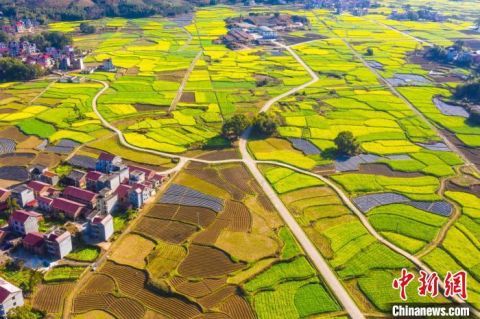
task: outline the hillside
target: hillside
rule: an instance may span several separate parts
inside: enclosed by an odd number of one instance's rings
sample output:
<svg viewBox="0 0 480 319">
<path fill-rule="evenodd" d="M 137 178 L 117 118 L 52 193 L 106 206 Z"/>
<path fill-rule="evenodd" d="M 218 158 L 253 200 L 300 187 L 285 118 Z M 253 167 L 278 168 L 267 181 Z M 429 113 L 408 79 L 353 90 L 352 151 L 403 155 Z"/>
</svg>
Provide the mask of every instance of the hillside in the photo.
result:
<svg viewBox="0 0 480 319">
<path fill-rule="evenodd" d="M 94 19 L 109 16 L 113 17 L 118 16 L 129 18 L 145 17 L 155 15 L 171 16 L 191 11 L 194 6 L 205 6 L 220 3 L 240 3 L 244 0 L 20 0 L 13 2 L 10 0 L 0 0 L 0 10 L 4 16 L 11 17 L 35 17 L 40 20 L 50 19 L 53 20 L 62 20 L 66 21 L 73 20 Z M 259 3 L 277 4 L 280 0 L 260 0 Z M 297 0 L 290 0 L 289 2 L 294 2 Z"/>
</svg>

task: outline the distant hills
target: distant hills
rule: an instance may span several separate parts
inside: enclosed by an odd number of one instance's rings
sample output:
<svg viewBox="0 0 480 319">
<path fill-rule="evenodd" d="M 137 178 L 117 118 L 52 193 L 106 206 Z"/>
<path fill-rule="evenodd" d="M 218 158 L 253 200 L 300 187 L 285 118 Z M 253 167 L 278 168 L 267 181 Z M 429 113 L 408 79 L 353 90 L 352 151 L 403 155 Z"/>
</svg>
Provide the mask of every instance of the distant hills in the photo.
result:
<svg viewBox="0 0 480 319">
<path fill-rule="evenodd" d="M 112 17 L 121 17 L 132 18 L 145 17 L 153 15 L 173 16 L 179 14 L 189 12 L 196 6 L 202 6 L 213 5 L 219 3 L 240 3 L 245 0 L 14 0 L 0 0 L 0 10 L 5 17 L 14 17 L 18 18 L 29 17 L 34 17 L 41 21 L 51 20 L 64 21 L 68 21 L 88 19 L 95 19 L 107 16 Z M 280 0 L 257 0 L 257 2 L 262 2 L 272 4 L 277 4 Z M 290 0 L 286 2 L 299 2 L 296 0 Z"/>
</svg>

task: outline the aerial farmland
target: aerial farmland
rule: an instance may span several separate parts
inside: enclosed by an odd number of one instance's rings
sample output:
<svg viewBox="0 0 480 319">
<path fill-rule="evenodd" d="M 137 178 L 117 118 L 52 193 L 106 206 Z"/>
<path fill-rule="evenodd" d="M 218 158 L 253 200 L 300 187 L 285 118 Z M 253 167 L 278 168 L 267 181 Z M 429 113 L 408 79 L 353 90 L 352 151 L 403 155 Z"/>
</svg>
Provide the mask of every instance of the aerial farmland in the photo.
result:
<svg viewBox="0 0 480 319">
<path fill-rule="evenodd" d="M 470 0 L 411 1 L 381 0 L 376 2 L 343 0 L 259 1 L 176 4 L 143 1 L 139 4 L 107 10 L 95 4 L 75 3 L 36 12 L 28 5 L 14 9 L 0 1 L 0 299 L 0 318 L 138 319 L 167 318 L 385 318 L 407 315 L 407 310 L 446 310 L 449 318 L 480 317 L 480 4 Z"/>
</svg>

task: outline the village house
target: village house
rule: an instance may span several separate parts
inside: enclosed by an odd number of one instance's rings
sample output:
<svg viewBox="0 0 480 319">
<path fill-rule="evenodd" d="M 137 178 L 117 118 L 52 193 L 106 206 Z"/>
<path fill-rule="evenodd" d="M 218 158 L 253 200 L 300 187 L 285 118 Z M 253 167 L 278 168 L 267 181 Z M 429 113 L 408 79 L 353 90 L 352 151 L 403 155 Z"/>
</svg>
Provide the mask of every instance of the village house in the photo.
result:
<svg viewBox="0 0 480 319">
<path fill-rule="evenodd" d="M 29 178 L 32 180 L 40 180 L 42 174 L 43 174 L 48 171 L 48 168 L 45 166 L 37 164 L 30 167 L 28 171 L 29 174 Z"/>
<path fill-rule="evenodd" d="M 29 182 L 28 182 L 27 186 L 31 189 L 33 190 L 35 197 L 41 196 L 45 196 L 49 193 L 50 185 L 39 181 L 33 180 Z"/>
<path fill-rule="evenodd" d="M 113 218 L 111 214 L 105 214 L 99 213 L 89 219 L 88 226 L 88 235 L 92 240 L 99 241 L 106 241 L 113 235 L 114 231 Z"/>
<path fill-rule="evenodd" d="M 112 59 L 110 58 L 106 59 L 105 59 L 102 64 L 99 68 L 100 69 L 103 71 L 108 72 L 115 72 L 117 70 L 113 63 Z"/>
<path fill-rule="evenodd" d="M 42 211 L 47 213 L 51 213 L 52 211 L 52 209 L 53 199 L 48 197 L 42 196 L 38 196 L 37 198 L 37 202 L 38 208 Z"/>
<path fill-rule="evenodd" d="M 37 232 L 39 228 L 39 221 L 43 219 L 43 216 L 40 214 L 35 212 L 22 210 L 15 210 L 11 215 L 8 222 L 9 223 L 9 227 L 13 232 L 24 236 L 32 232 Z"/>
<path fill-rule="evenodd" d="M 51 256 L 55 257 L 59 259 L 62 259 L 72 251 L 72 246 L 71 233 L 64 229 L 58 228 L 45 235 L 44 236 L 46 251 L 46 253 Z"/>
<path fill-rule="evenodd" d="M 87 173 L 83 171 L 74 169 L 64 178 L 64 183 L 67 185 L 73 186 L 81 188 L 85 188 L 86 186 L 86 177 Z"/>
<path fill-rule="evenodd" d="M 119 205 L 124 208 L 126 208 L 130 206 L 129 193 L 132 187 L 129 185 L 123 184 L 119 186 L 116 192 L 117 193 L 118 201 L 118 205 Z"/>
<path fill-rule="evenodd" d="M 97 194 L 91 191 L 73 186 L 69 186 L 64 189 L 62 196 L 65 198 L 76 202 L 82 204 L 91 209 L 94 209 L 97 205 Z"/>
<path fill-rule="evenodd" d="M 120 176 L 118 173 L 113 173 L 111 174 L 105 174 L 100 177 L 97 182 L 96 188 L 97 190 L 101 190 L 105 188 L 109 188 L 110 190 L 114 191 L 119 187 L 121 183 Z"/>
<path fill-rule="evenodd" d="M 40 176 L 40 181 L 48 184 L 53 186 L 57 185 L 59 181 L 59 175 L 53 172 L 47 171 Z"/>
<path fill-rule="evenodd" d="M 24 306 L 24 301 L 23 294 L 21 289 L 6 281 L 0 278 L 0 317 L 5 318 L 9 311 L 14 308 Z"/>
<path fill-rule="evenodd" d="M 26 250 L 37 255 L 44 255 L 45 253 L 45 245 L 44 234 L 39 232 L 32 232 L 28 234 L 23 238 L 22 244 L 25 250 Z"/>
<path fill-rule="evenodd" d="M 98 196 L 97 205 L 97 209 L 101 212 L 107 214 L 111 214 L 117 206 L 118 200 L 118 196 L 115 192 L 108 188 L 104 188 L 99 192 Z"/>
<path fill-rule="evenodd" d="M 134 208 L 142 208 L 145 203 L 151 196 L 151 188 L 144 184 L 134 184 L 130 190 L 129 193 L 129 198 L 130 202 Z"/>
<path fill-rule="evenodd" d="M 66 217 L 72 220 L 76 220 L 81 216 L 85 209 L 85 205 L 69 200 L 65 198 L 54 198 L 51 207 L 51 211 L 57 214 L 62 214 Z"/>
<path fill-rule="evenodd" d="M 33 190 L 24 184 L 21 184 L 11 189 L 11 197 L 16 200 L 17 204 L 22 208 L 27 207 L 27 206 L 35 201 L 35 195 Z"/>
<path fill-rule="evenodd" d="M 89 190 L 96 192 L 100 190 L 97 186 L 98 184 L 99 179 L 104 175 L 103 173 L 96 171 L 91 171 L 86 174 L 86 188 Z"/>
<path fill-rule="evenodd" d="M 96 171 L 98 171 L 104 173 L 109 174 L 117 170 L 123 163 L 121 157 L 106 153 L 101 153 L 97 160 L 96 165 Z"/>
</svg>

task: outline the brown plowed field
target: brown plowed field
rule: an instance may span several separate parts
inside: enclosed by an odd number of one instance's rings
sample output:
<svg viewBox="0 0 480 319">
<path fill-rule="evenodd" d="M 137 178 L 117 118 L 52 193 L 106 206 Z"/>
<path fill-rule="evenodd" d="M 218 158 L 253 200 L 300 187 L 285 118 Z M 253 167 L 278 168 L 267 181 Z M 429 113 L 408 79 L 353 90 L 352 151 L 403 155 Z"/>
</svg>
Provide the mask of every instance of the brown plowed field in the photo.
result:
<svg viewBox="0 0 480 319">
<path fill-rule="evenodd" d="M 113 279 L 106 275 L 102 274 L 94 274 L 89 280 L 82 290 L 82 293 L 99 293 L 104 292 L 106 293 L 115 291 L 115 283 Z"/>
<path fill-rule="evenodd" d="M 207 277 L 224 275 L 242 268 L 245 267 L 245 263 L 235 263 L 222 251 L 218 249 L 210 247 L 192 244 L 189 248 L 188 254 L 184 261 L 180 265 L 178 270 L 181 275 L 188 277 Z"/>
<path fill-rule="evenodd" d="M 113 277 L 117 283 L 121 292 L 134 299 L 140 302 L 146 306 L 156 311 L 175 318 L 191 318 L 200 314 L 199 308 L 194 304 L 182 299 L 169 296 L 162 296 L 152 292 L 145 287 L 147 276 L 144 272 L 128 266 L 118 265 L 112 262 L 107 262 L 101 271 Z"/>
<path fill-rule="evenodd" d="M 209 182 L 214 185 L 227 191 L 231 195 L 233 199 L 241 201 L 245 196 L 244 192 L 232 184 L 225 180 L 220 177 L 216 169 L 208 168 L 204 168 L 202 169 L 188 169 L 188 173 L 199 178 Z"/>
<path fill-rule="evenodd" d="M 43 285 L 39 286 L 32 301 L 32 306 L 37 309 L 44 311 L 48 313 L 58 313 L 62 311 L 64 301 L 67 296 L 74 287 L 74 283 L 63 283 L 65 284 L 47 285 Z"/>
<path fill-rule="evenodd" d="M 118 298 L 109 306 L 107 310 L 113 314 L 119 319 L 141 319 L 145 314 L 145 310 L 144 306 L 140 303 L 132 299 L 121 297 L 123 298 Z"/>
<path fill-rule="evenodd" d="M 232 295 L 226 299 L 224 303 L 220 306 L 220 310 L 228 314 L 231 318 L 254 319 L 255 317 L 252 309 L 247 301 L 238 295 Z"/>
<path fill-rule="evenodd" d="M 166 219 L 170 219 L 174 216 L 177 211 L 179 206 L 178 205 L 162 204 L 155 204 L 145 215 L 145 216 L 155 218 Z"/>
<path fill-rule="evenodd" d="M 203 297 L 214 292 L 226 284 L 226 278 L 224 277 L 216 279 L 205 279 L 201 281 L 190 281 L 180 277 L 175 277 L 170 281 L 171 283 L 179 293 L 187 295 L 192 297 L 197 298 Z"/>
<path fill-rule="evenodd" d="M 217 220 L 205 230 L 197 235 L 194 239 L 195 244 L 196 243 L 205 244 L 214 244 L 219 236 L 222 230 L 226 229 L 230 223 L 230 221 L 229 220 L 221 219 L 217 219 Z"/>
<path fill-rule="evenodd" d="M 248 194 L 254 195 L 254 191 L 250 185 L 250 181 L 252 181 L 252 178 L 250 174 L 247 170 L 243 165 L 238 165 L 238 166 L 221 169 L 220 173 L 224 180 L 234 184 L 237 188 Z"/>
<path fill-rule="evenodd" d="M 197 231 L 197 228 L 194 226 L 179 222 L 174 221 L 170 221 L 147 217 L 143 217 L 137 225 L 134 231 L 141 233 L 158 240 L 158 239 L 166 241 L 177 244 L 184 242 L 190 236 Z"/>
<path fill-rule="evenodd" d="M 251 228 L 252 218 L 251 220 L 251 215 L 247 207 L 243 203 L 229 200 L 226 203 L 225 209 L 221 216 L 222 219 L 226 219 L 230 221 L 228 229 L 232 231 L 243 232 L 249 232 Z"/>
<path fill-rule="evenodd" d="M 215 292 L 198 300 L 199 303 L 206 308 L 209 309 L 214 307 L 220 303 L 225 299 L 230 296 L 234 295 L 237 291 L 237 287 L 232 285 L 228 285 L 230 286 L 226 286 Z"/>
<path fill-rule="evenodd" d="M 214 211 L 207 208 L 200 207 L 180 206 L 176 214 L 172 219 L 188 223 L 199 225 L 203 227 L 206 227 L 213 223 L 216 217 L 216 213 Z"/>
</svg>

